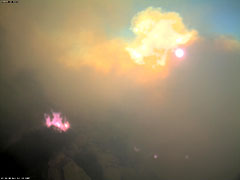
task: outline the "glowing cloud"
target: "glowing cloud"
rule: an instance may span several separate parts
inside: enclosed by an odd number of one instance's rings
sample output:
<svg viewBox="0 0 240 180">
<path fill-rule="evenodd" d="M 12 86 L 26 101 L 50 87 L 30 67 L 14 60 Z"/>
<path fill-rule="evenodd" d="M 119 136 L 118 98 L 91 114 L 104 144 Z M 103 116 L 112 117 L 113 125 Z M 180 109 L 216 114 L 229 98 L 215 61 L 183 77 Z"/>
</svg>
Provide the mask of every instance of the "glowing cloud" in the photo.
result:
<svg viewBox="0 0 240 180">
<path fill-rule="evenodd" d="M 49 129 L 52 126 L 56 127 L 60 132 L 64 131 L 64 132 L 68 130 L 70 127 L 70 125 L 68 121 L 64 118 L 64 121 L 62 117 L 61 118 L 61 113 L 53 112 L 52 113 L 53 118 L 51 119 L 50 115 L 46 114 L 45 116 L 46 124 L 46 125 Z"/>
<path fill-rule="evenodd" d="M 174 51 L 178 48 L 186 49 L 184 48 L 197 37 L 197 32 L 193 30 L 188 30 L 183 23 L 181 18 L 177 13 L 173 12 L 164 13 L 158 8 L 149 8 L 144 11 L 138 13 L 132 20 L 131 30 L 135 33 L 136 37 L 131 40 L 127 40 L 121 37 L 111 37 L 99 28 L 94 29 L 88 28 L 73 33 L 69 31 L 64 32 L 61 36 L 61 44 L 57 37 L 55 44 L 59 47 L 58 60 L 67 67 L 77 71 L 79 68 L 86 67 L 90 67 L 99 72 L 106 74 L 110 73 L 114 75 L 140 82 L 148 83 L 159 78 L 164 78 L 168 76 L 172 68 L 179 61 L 171 61 L 169 57 L 175 57 Z"/>
<path fill-rule="evenodd" d="M 129 53 L 131 58 L 133 59 L 135 63 L 140 64 L 144 64 L 148 63 L 148 60 L 154 58 L 153 67 L 157 65 L 164 66 L 167 62 L 167 56 L 170 51 L 172 51 L 178 47 L 187 43 L 196 37 L 197 33 L 195 30 L 189 31 L 185 26 L 182 21 L 182 19 L 177 13 L 173 12 L 169 12 L 165 13 L 159 8 L 154 8 L 150 7 L 144 11 L 140 12 L 133 18 L 132 23 L 131 29 L 136 36 L 135 40 L 128 45 L 126 49 Z"/>
</svg>

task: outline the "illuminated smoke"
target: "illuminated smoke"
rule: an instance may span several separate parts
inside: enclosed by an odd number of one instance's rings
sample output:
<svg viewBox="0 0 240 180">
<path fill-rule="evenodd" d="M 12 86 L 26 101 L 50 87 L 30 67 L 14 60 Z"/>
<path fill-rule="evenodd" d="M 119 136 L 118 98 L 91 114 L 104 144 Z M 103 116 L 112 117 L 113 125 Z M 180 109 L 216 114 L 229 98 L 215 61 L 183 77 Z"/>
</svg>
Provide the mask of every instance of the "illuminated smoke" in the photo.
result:
<svg viewBox="0 0 240 180">
<path fill-rule="evenodd" d="M 131 29 L 136 36 L 135 40 L 129 44 L 129 45 L 126 49 L 129 53 L 130 57 L 134 60 L 135 63 L 140 64 L 146 64 L 148 59 L 154 58 L 153 68 L 156 65 L 164 66 L 167 62 L 167 57 L 169 52 L 173 52 L 173 50 L 180 46 L 184 45 L 196 36 L 197 32 L 193 30 L 189 31 L 182 22 L 182 18 L 177 13 L 173 12 L 169 12 L 165 13 L 159 8 L 154 8 L 150 7 L 144 11 L 140 12 L 133 18 L 132 23 Z"/>
<path fill-rule="evenodd" d="M 178 48 L 186 49 L 186 46 L 195 40 L 197 36 L 197 32 L 193 30 L 188 30 L 183 23 L 181 18 L 176 12 L 164 12 L 159 8 L 147 8 L 146 10 L 138 13 L 132 20 L 131 30 L 135 33 L 135 38 L 127 41 L 125 38 L 117 37 L 109 37 L 102 31 L 93 31 L 92 29 L 88 29 L 75 33 L 68 32 L 64 34 L 61 45 L 62 50 L 59 57 L 59 61 L 63 63 L 69 68 L 76 70 L 82 67 L 90 67 L 97 71 L 105 74 L 110 73 L 113 75 L 130 78 L 139 82 L 151 82 L 159 78 L 164 78 L 168 76 L 174 63 L 169 57 L 176 57 L 174 51 Z M 143 65 L 140 68 L 139 65 Z M 169 55 L 172 53 L 173 56 Z"/>
<path fill-rule="evenodd" d="M 53 118 L 51 119 L 50 115 L 46 114 L 45 116 L 46 124 L 46 125 L 49 129 L 52 126 L 56 127 L 55 128 L 61 132 L 64 131 L 64 132 L 68 130 L 70 127 L 70 125 L 68 121 L 64 118 L 64 120 L 61 116 L 61 113 L 53 112 L 52 113 Z"/>
</svg>

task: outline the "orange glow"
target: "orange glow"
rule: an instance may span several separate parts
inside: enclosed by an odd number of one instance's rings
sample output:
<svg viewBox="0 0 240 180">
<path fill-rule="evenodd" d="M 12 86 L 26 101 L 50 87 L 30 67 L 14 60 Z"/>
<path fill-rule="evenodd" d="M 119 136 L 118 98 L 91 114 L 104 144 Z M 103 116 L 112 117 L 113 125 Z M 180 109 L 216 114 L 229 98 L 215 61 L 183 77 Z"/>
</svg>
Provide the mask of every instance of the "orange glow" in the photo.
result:
<svg viewBox="0 0 240 180">
<path fill-rule="evenodd" d="M 132 29 L 136 36 L 132 41 L 127 41 L 122 38 L 108 38 L 103 31 L 93 31 L 90 29 L 74 34 L 69 33 L 64 35 L 62 39 L 64 52 L 60 59 L 67 67 L 77 70 L 82 67 L 91 67 L 97 71 L 105 74 L 112 73 L 119 76 L 124 76 L 131 79 L 142 82 L 148 82 L 155 79 L 168 77 L 167 76 L 175 63 L 170 58 L 174 51 L 179 45 L 184 46 L 195 38 L 197 34 L 195 30 L 190 31 L 185 27 L 180 16 L 176 12 L 164 13 L 159 9 L 149 8 L 137 14 L 132 21 Z"/>
</svg>

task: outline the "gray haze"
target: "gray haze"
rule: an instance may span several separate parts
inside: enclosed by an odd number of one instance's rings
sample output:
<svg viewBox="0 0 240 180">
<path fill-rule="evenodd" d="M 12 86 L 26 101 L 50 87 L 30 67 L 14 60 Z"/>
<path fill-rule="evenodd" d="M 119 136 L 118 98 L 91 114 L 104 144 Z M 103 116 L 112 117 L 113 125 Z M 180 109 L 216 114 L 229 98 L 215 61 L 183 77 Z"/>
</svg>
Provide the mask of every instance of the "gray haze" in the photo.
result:
<svg viewBox="0 0 240 180">
<path fill-rule="evenodd" d="M 73 48 L 76 41 L 75 36 L 80 31 L 91 31 L 104 37 L 104 40 L 108 39 L 107 35 L 110 30 L 111 37 L 118 29 L 128 25 L 130 20 L 123 13 L 128 13 L 133 5 L 129 2 L 107 1 L 105 7 L 97 1 L 70 2 L 60 1 L 21 1 L 16 5 L 0 4 L 0 93 L 1 99 L 0 108 L 1 116 L 0 125 L 1 129 L 0 136 L 1 152 L 11 152 L 13 157 L 17 157 L 26 164 L 27 171 L 32 175 L 37 171 L 27 169 L 31 166 L 31 160 L 26 160 L 23 148 L 19 147 L 23 142 L 28 147 L 43 142 L 44 147 L 51 144 L 51 153 L 46 158 L 46 162 L 52 158 L 52 154 L 62 153 L 77 162 L 78 153 L 83 150 L 91 152 L 96 159 L 92 161 L 92 168 L 100 169 L 98 174 L 94 177 L 89 169 L 83 168 L 92 179 L 141 179 L 149 180 L 153 179 L 176 180 L 232 180 L 237 179 L 240 172 L 240 113 L 239 109 L 240 105 L 240 50 L 239 42 L 232 37 L 202 37 L 186 49 L 187 56 L 180 64 L 172 68 L 167 78 L 158 78 L 148 83 L 140 83 L 126 73 L 121 76 L 113 70 L 107 73 L 100 72 L 90 66 L 84 66 L 73 68 L 66 66 L 62 61 L 69 49 Z M 49 113 L 53 110 L 61 112 L 66 115 L 71 125 L 70 131 L 66 136 L 62 133 L 55 140 L 51 133 L 45 132 L 44 119 L 44 113 Z M 30 147 L 29 154 L 36 158 L 44 153 L 40 148 L 33 151 Z M 105 165 L 113 159 L 119 163 L 115 167 Z M 140 148 L 139 152 L 134 151 L 134 147 Z M 157 159 L 152 158 L 154 154 L 158 155 Z"/>
</svg>

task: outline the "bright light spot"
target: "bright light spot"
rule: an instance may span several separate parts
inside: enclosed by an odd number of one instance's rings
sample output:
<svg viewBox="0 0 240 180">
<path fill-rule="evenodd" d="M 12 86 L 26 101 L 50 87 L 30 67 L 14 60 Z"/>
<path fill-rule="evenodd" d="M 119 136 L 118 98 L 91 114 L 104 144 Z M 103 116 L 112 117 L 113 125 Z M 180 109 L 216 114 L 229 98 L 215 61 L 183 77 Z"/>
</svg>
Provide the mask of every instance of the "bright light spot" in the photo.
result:
<svg viewBox="0 0 240 180">
<path fill-rule="evenodd" d="M 67 128 L 69 127 L 69 123 L 67 122 L 63 124 L 65 125 L 64 126 Z"/>
<path fill-rule="evenodd" d="M 176 57 L 181 58 L 184 56 L 184 52 L 183 49 L 179 48 L 178 47 L 175 51 L 175 53 Z"/>
<path fill-rule="evenodd" d="M 155 154 L 153 157 L 155 158 L 153 159 L 157 159 L 158 157 L 159 156 Z"/>
<path fill-rule="evenodd" d="M 48 128 L 52 126 L 56 127 L 60 132 L 64 131 L 64 132 L 68 130 L 70 126 L 69 122 L 64 119 L 64 123 L 63 120 L 62 116 L 61 118 L 61 113 L 59 113 L 53 112 L 52 114 L 53 118 L 51 119 L 50 115 L 47 114 L 45 115 L 46 125 Z"/>
</svg>

